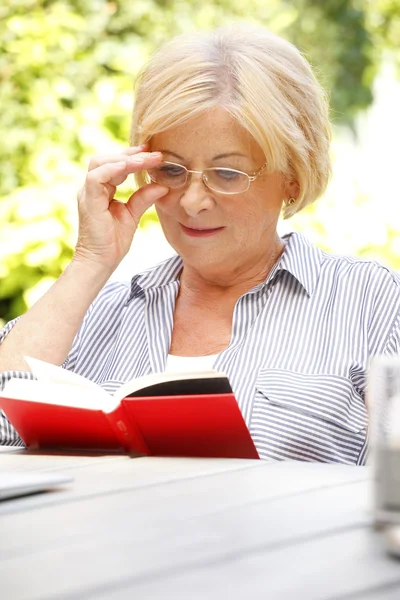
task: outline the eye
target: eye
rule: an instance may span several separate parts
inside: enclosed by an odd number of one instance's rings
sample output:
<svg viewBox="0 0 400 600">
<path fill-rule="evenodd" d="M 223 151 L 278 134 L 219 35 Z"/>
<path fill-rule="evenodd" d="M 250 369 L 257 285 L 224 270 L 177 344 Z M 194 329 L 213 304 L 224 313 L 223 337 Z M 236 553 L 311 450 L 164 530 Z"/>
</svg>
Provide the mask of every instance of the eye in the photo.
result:
<svg viewBox="0 0 400 600">
<path fill-rule="evenodd" d="M 159 167 L 159 172 L 168 177 L 179 177 L 183 175 L 185 175 L 186 169 L 181 166 L 177 165 L 168 164 L 164 164 Z"/>
<path fill-rule="evenodd" d="M 216 169 L 215 172 L 218 178 L 225 181 L 230 181 L 238 179 L 244 176 L 243 175 L 243 174 L 237 171 L 229 169 Z"/>
</svg>

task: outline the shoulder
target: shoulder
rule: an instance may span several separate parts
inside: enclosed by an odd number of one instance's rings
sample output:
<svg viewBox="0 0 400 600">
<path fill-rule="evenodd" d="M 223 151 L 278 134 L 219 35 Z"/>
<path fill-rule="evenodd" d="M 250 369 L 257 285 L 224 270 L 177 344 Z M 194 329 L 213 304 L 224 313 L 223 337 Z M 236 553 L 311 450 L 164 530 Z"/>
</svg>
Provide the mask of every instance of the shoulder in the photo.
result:
<svg viewBox="0 0 400 600">
<path fill-rule="evenodd" d="M 297 276 L 309 292 L 316 306 L 325 307 L 329 305 L 341 321 L 345 320 L 349 327 L 355 325 L 368 341 L 370 355 L 378 353 L 392 353 L 400 351 L 400 274 L 376 261 L 344 255 L 332 254 L 319 249 L 299 234 L 294 234 L 295 240 L 287 240 L 298 258 Z M 297 263 L 292 259 L 292 265 Z"/>
<path fill-rule="evenodd" d="M 361 285 L 370 285 L 383 283 L 400 292 L 400 274 L 374 260 L 361 258 L 353 256 L 326 252 L 316 246 L 303 235 L 299 233 L 291 233 L 287 238 L 294 251 L 301 257 L 305 265 L 309 266 L 312 262 L 312 267 L 317 269 L 319 276 L 323 278 L 328 277 L 338 280 L 352 281 Z"/>
<path fill-rule="evenodd" d="M 338 278 L 344 278 L 355 283 L 353 284 L 364 285 L 374 288 L 384 285 L 396 292 L 400 293 L 400 274 L 386 266 L 374 260 L 343 255 L 331 254 L 321 251 L 323 259 L 322 265 L 328 271 L 333 271 Z"/>
<path fill-rule="evenodd" d="M 355 296 L 367 298 L 384 292 L 398 301 L 400 294 L 400 274 L 374 261 L 351 256 L 329 253 L 317 247 L 302 234 L 294 232 L 283 237 L 286 247 L 281 262 L 281 266 L 297 279 L 307 291 L 309 295 L 318 298 L 326 298 L 331 295 L 334 290 L 345 299 L 349 300 Z"/>
</svg>

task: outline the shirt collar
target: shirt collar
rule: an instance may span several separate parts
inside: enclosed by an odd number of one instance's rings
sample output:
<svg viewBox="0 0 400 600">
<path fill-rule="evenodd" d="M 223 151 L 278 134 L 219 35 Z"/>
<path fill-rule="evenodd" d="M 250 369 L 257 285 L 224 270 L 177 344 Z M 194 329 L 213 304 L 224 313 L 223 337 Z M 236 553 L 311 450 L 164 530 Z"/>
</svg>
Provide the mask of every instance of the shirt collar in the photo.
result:
<svg viewBox="0 0 400 600">
<path fill-rule="evenodd" d="M 324 256 L 323 251 L 313 245 L 300 233 L 292 232 L 281 237 L 286 244 L 286 247 L 281 257 L 279 264 L 278 269 L 286 271 L 296 278 L 306 291 L 309 296 L 313 294 L 319 277 Z"/>
<path fill-rule="evenodd" d="M 165 286 L 173 282 L 178 280 L 182 269 L 182 260 L 180 256 L 176 255 L 150 268 L 145 271 L 134 276 L 131 281 L 129 298 L 128 296 L 126 303 L 127 305 L 133 298 L 141 293 L 146 289 Z"/>
<path fill-rule="evenodd" d="M 276 266 L 266 279 L 270 281 L 279 271 L 286 271 L 296 278 L 310 296 L 311 296 L 316 286 L 320 272 L 323 259 L 323 252 L 308 241 L 302 234 L 293 232 L 282 236 L 286 247 Z M 149 269 L 134 276 L 131 281 L 130 292 L 126 304 L 146 289 L 166 286 L 173 282 L 178 281 L 182 268 L 182 260 L 180 256 L 176 255 Z"/>
</svg>

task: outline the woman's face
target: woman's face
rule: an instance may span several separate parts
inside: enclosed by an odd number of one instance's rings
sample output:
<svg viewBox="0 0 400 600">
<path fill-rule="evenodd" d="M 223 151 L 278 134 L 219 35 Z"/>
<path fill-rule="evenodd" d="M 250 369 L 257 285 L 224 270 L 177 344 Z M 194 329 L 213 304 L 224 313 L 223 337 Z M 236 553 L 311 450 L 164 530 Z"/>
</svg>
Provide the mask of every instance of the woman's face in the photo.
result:
<svg viewBox="0 0 400 600">
<path fill-rule="evenodd" d="M 270 253 L 276 242 L 276 227 L 285 193 L 282 175 L 278 173 L 269 173 L 267 167 L 245 192 L 232 195 L 226 195 L 213 191 L 206 187 L 200 175 L 193 174 L 185 188 L 173 189 L 155 205 L 166 238 L 183 260 L 185 265 L 215 274 L 242 271 L 256 264 L 265 262 L 266 253 Z M 151 151 L 162 151 L 164 160 L 182 165 L 189 169 L 200 171 L 208 167 L 225 167 L 240 170 L 250 174 L 254 173 L 264 165 L 265 159 L 262 150 L 250 135 L 223 108 L 217 108 L 207 114 L 194 118 L 179 126 L 153 136 L 151 140 Z"/>
</svg>

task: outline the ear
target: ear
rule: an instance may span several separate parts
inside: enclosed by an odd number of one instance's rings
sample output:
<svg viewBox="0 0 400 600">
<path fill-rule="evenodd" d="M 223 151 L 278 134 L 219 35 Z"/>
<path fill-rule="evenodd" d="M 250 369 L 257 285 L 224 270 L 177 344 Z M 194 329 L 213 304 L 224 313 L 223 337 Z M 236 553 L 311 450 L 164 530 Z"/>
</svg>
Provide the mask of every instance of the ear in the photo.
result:
<svg viewBox="0 0 400 600">
<path fill-rule="evenodd" d="M 300 192 L 300 187 L 298 181 L 294 180 L 286 180 L 284 186 L 284 197 L 285 199 L 294 198 L 296 201 L 298 197 Z"/>
</svg>

